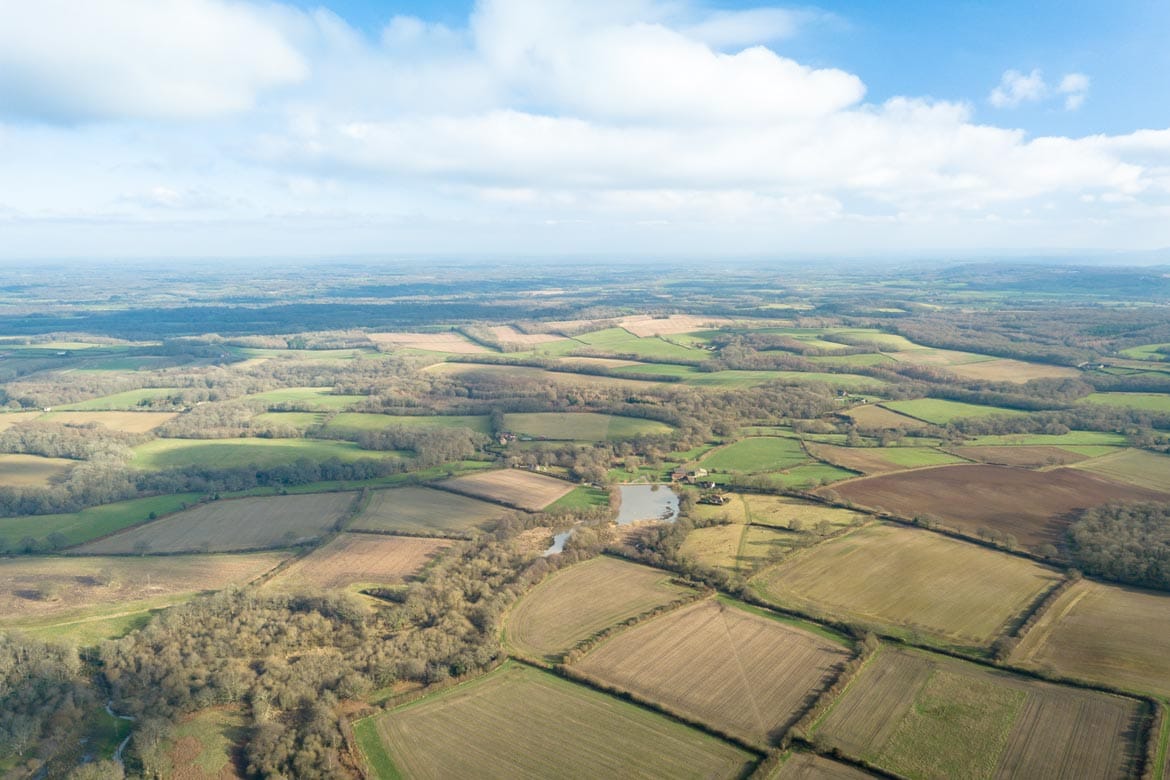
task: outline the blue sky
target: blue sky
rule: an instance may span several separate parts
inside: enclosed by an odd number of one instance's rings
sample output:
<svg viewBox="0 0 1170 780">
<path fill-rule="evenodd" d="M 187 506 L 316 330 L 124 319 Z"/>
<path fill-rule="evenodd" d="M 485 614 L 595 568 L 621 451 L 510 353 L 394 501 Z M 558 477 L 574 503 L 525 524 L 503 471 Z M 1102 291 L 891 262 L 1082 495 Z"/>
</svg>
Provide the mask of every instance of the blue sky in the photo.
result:
<svg viewBox="0 0 1170 780">
<path fill-rule="evenodd" d="M 42 0 L 0 4 L 0 258 L 460 254 L 550 256 L 558 254 L 764 256 L 796 254 L 1147 250 L 1170 246 L 1170 5 L 1150 0 L 1038 2 L 842 2 L 795 6 L 688 0 L 479 0 L 475 2 L 250 2 L 246 0 Z"/>
</svg>

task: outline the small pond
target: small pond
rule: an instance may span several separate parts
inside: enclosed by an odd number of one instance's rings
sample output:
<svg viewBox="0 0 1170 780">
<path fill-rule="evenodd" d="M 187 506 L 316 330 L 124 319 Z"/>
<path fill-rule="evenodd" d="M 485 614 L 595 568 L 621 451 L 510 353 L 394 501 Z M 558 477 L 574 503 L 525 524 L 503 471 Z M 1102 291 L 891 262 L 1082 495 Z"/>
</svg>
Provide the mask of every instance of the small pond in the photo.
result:
<svg viewBox="0 0 1170 780">
<path fill-rule="evenodd" d="M 626 525 L 637 522 L 651 520 L 674 522 L 679 515 L 679 502 L 677 494 L 667 485 L 657 485 L 636 484 L 619 486 L 621 497 L 621 504 L 616 522 L 620 525 Z M 553 544 L 543 552 L 544 557 L 562 552 L 566 542 L 574 531 L 570 530 L 554 535 Z"/>
<path fill-rule="evenodd" d="M 617 521 L 618 525 L 625 525 L 641 521 L 654 520 L 673 522 L 677 519 L 679 512 L 679 502 L 677 494 L 667 485 L 653 485 L 638 484 L 620 486 L 621 503 Z"/>
</svg>

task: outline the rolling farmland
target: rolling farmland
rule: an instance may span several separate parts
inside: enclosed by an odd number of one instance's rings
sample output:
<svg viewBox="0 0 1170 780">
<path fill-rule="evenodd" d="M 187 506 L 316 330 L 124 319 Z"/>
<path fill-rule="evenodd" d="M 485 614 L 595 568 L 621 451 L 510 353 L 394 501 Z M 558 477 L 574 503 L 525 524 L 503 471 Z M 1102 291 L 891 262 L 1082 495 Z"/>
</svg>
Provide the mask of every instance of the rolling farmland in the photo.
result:
<svg viewBox="0 0 1170 780">
<path fill-rule="evenodd" d="M 828 683 L 851 654 L 844 647 L 810 631 L 716 600 L 709 599 L 644 622 L 609 639 L 587 654 L 575 667 L 607 684 L 631 691 L 668 709 L 763 747 L 778 737 L 783 728 L 798 718 L 810 694 Z"/>
<path fill-rule="evenodd" d="M 1085 460 L 1087 456 L 1059 447 L 1047 445 L 1035 446 L 964 446 L 956 448 L 955 452 L 966 458 L 988 464 L 1026 468 L 1036 468 L 1055 465 L 1066 465 Z"/>
<path fill-rule="evenodd" d="M 0 487 L 28 487 L 47 486 L 70 471 L 78 461 L 62 458 L 53 458 L 22 454 L 0 454 Z"/>
<path fill-rule="evenodd" d="M 745 439 L 714 451 L 700 462 L 703 467 L 712 470 L 751 473 L 774 471 L 794 466 L 810 460 L 801 447 L 799 440 L 779 437 L 755 437 Z"/>
<path fill-rule="evenodd" d="M 567 652 L 580 642 L 636 616 L 691 596 L 693 591 L 672 581 L 672 576 L 666 572 L 608 557 L 599 557 L 575 565 L 552 574 L 518 601 L 509 614 L 505 630 L 508 644 L 522 654 L 537 658 L 552 658 Z"/>
<path fill-rule="evenodd" d="M 342 589 L 357 586 L 390 585 L 401 584 L 408 577 L 418 572 L 438 553 L 451 544 L 447 540 L 364 534 L 341 534 L 327 544 L 292 563 L 266 584 L 269 588 L 299 590 L 310 588 Z"/>
<path fill-rule="evenodd" d="M 518 469 L 497 469 L 443 481 L 437 484 L 445 489 L 479 498 L 530 511 L 539 511 L 574 489 L 574 483 Z"/>
<path fill-rule="evenodd" d="M 868 404 L 852 408 L 844 413 L 855 422 L 860 429 L 894 430 L 919 430 L 929 425 L 922 420 L 895 412 L 875 404 Z"/>
<path fill-rule="evenodd" d="M 548 412 L 544 413 L 522 413 L 505 415 L 505 429 L 515 433 L 540 439 L 579 441 L 623 440 L 641 435 L 665 435 L 671 432 L 671 426 L 651 420 L 585 412 L 577 413 Z"/>
<path fill-rule="evenodd" d="M 944 425 L 956 419 L 971 417 L 982 417 L 991 415 L 1022 416 L 1024 412 L 993 406 L 985 406 L 932 398 L 923 398 L 914 400 L 882 402 L 882 406 L 892 411 L 938 425 Z"/>
<path fill-rule="evenodd" d="M 1170 500 L 1170 456 L 1137 449 L 1127 449 L 1118 452 L 1084 462 L 1076 467 L 1121 482 L 1130 484 L 1142 489 L 1163 492 L 1162 500 Z"/>
<path fill-rule="evenodd" d="M 1140 714 L 1140 705 L 1134 700 L 1092 691 L 1057 686 L 922 651 L 884 648 L 870 660 L 817 726 L 816 734 L 847 754 L 912 778 L 982 778 L 1045 777 L 1124 778 L 1130 773 L 1137 747 L 1131 733 Z"/>
<path fill-rule="evenodd" d="M 400 348 L 457 354 L 481 354 L 491 352 L 485 347 L 471 341 L 461 334 L 453 331 L 422 333 L 399 332 L 395 333 L 368 333 L 369 339 L 377 344 L 394 348 Z"/>
<path fill-rule="evenodd" d="M 83 546 L 76 551 L 85 554 L 128 554 L 135 553 L 220 552 L 285 546 L 319 536 L 334 526 L 351 507 L 355 493 L 320 493 L 316 494 L 248 498 L 214 501 L 128 530 Z"/>
<path fill-rule="evenodd" d="M 147 433 L 178 416 L 178 412 L 152 412 L 140 411 L 128 412 L 106 411 L 61 411 L 44 415 L 43 421 L 75 426 L 95 424 L 114 430 L 130 433 Z"/>
<path fill-rule="evenodd" d="M 1167 494 L 1132 485 L 1128 485 L 1072 468 L 1037 471 L 985 465 L 961 464 L 901 472 L 855 480 L 833 487 L 839 494 L 859 505 L 884 508 L 907 517 L 923 513 L 934 514 L 965 533 L 974 535 L 985 529 L 1014 536 L 1025 547 L 1061 543 L 1071 511 L 1099 505 L 1112 500 L 1167 500 Z"/>
<path fill-rule="evenodd" d="M 369 720 L 359 722 L 355 730 L 368 758 L 384 778 L 393 770 L 405 778 L 460 777 L 516 779 L 625 777 L 734 778 L 743 776 L 756 759 L 752 754 L 657 714 L 530 667 L 511 663 L 488 675 Z"/>
<path fill-rule="evenodd" d="M 503 515 L 508 511 L 496 504 L 481 501 L 446 491 L 409 486 L 371 492 L 368 504 L 349 525 L 348 529 L 381 532 L 464 535 L 469 531 Z"/>
<path fill-rule="evenodd" d="M 1028 560 L 996 552 L 921 530 L 875 524 L 810 548 L 753 579 L 756 590 L 769 600 L 857 621 L 885 626 L 897 626 L 967 646 L 986 646 L 1043 591 L 1055 585 L 1061 579 L 1057 572 Z"/>
<path fill-rule="evenodd" d="M 963 462 L 962 458 L 927 447 L 911 447 L 861 448 L 809 443 L 807 446 L 811 454 L 820 459 L 849 470 L 865 474 L 883 473 L 911 468 L 942 465 Z"/>
<path fill-rule="evenodd" d="M 1011 660 L 1022 665 L 1052 668 L 1062 675 L 1113 685 L 1124 689 L 1170 696 L 1170 631 L 1170 594 L 1081 580 L 1068 589 L 1046 611 L 1016 649 Z"/>
<path fill-rule="evenodd" d="M 809 753 L 800 752 L 789 756 L 775 772 L 768 776 L 768 780 L 866 780 L 873 776 L 849 765 L 840 763 Z"/>
<path fill-rule="evenodd" d="M 302 459 L 321 461 L 337 458 L 345 463 L 363 459 L 380 459 L 401 457 L 398 453 L 392 452 L 365 450 L 350 442 L 308 439 L 278 439 L 242 438 L 238 439 L 157 439 L 135 447 L 134 467 L 145 469 L 181 468 L 189 466 L 228 467 L 256 466 L 267 467 L 292 464 Z"/>
</svg>

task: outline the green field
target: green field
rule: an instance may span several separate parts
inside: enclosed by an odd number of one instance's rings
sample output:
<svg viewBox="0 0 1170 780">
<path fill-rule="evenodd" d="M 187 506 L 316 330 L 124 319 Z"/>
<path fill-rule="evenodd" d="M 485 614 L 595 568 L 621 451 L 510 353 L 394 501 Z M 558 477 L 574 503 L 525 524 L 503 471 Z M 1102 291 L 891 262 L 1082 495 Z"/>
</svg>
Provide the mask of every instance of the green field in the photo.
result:
<svg viewBox="0 0 1170 780">
<path fill-rule="evenodd" d="M 509 511 L 497 505 L 444 491 L 421 487 L 408 486 L 394 489 L 373 491 L 366 506 L 349 526 L 349 530 L 437 534 L 463 534 L 489 521 L 500 517 Z"/>
<path fill-rule="evenodd" d="M 270 406 L 286 405 L 301 410 L 324 411 L 339 411 L 344 410 L 365 399 L 365 396 L 355 395 L 334 395 L 331 387 L 294 387 L 245 396 L 243 400 L 258 402 Z"/>
<path fill-rule="evenodd" d="M 1126 349 L 1120 351 L 1121 355 L 1135 360 L 1164 361 L 1170 359 L 1167 354 L 1158 350 L 1170 350 L 1170 343 L 1158 343 L 1139 346 Z"/>
<path fill-rule="evenodd" d="M 1035 434 L 1017 434 L 978 436 L 965 441 L 964 445 L 979 446 L 1041 446 L 1045 445 L 1079 447 L 1124 447 L 1128 445 L 1128 438 L 1123 434 L 1092 431 L 1072 431 L 1066 434 L 1057 435 Z"/>
<path fill-rule="evenodd" d="M 328 431 L 356 431 L 379 430 L 395 426 L 412 427 L 468 428 L 478 433 L 490 434 L 490 425 L 487 415 L 437 415 L 415 416 L 341 412 L 332 417 L 324 428 Z"/>
<path fill-rule="evenodd" d="M 717 450 L 704 458 L 701 462 L 702 467 L 710 470 L 729 471 L 744 473 L 756 473 L 786 469 L 810 460 L 798 440 L 778 437 L 757 437 L 745 439 Z"/>
<path fill-rule="evenodd" d="M 180 494 L 136 499 L 92 507 L 73 513 L 0 518 L 0 535 L 6 538 L 9 544 L 15 547 L 25 538 L 35 539 L 42 546 L 47 545 L 47 536 L 58 532 L 64 536 L 66 546 L 74 546 L 146 521 L 153 515 L 160 516 L 179 511 L 186 504 L 192 504 L 200 498 L 198 493 Z"/>
<path fill-rule="evenodd" d="M 135 455 L 132 466 L 142 469 L 159 469 L 198 466 L 233 468 L 247 466 L 268 467 L 291 464 L 303 459 L 323 461 L 333 458 L 348 462 L 364 459 L 402 458 L 401 453 L 365 450 L 350 442 L 306 439 L 270 439 L 248 438 L 243 439 L 156 439 L 134 448 Z"/>
<path fill-rule="evenodd" d="M 141 409 L 149 405 L 149 402 L 175 395 L 183 391 L 178 388 L 146 388 L 118 393 L 86 401 L 58 406 L 53 408 L 60 411 L 125 410 Z"/>
<path fill-rule="evenodd" d="M 896 412 L 937 425 L 943 425 L 956 419 L 968 417 L 980 417 L 992 415 L 1022 416 L 1024 412 L 999 407 L 978 405 L 938 399 L 925 398 L 908 401 L 894 401 L 884 402 L 880 405 Z"/>
<path fill-rule="evenodd" d="M 701 387 L 742 387 L 762 384 L 774 381 L 782 381 L 786 384 L 824 383 L 838 388 L 851 389 L 876 388 L 886 384 L 883 380 L 856 374 L 765 370 L 728 370 L 709 373 L 699 373 L 685 380 L 685 384 Z"/>
<path fill-rule="evenodd" d="M 552 440 L 585 441 L 623 440 L 643 435 L 667 435 L 673 430 L 670 426 L 653 420 L 584 412 L 569 413 L 555 412 L 540 413 L 521 413 L 505 415 L 505 429 L 520 435 Z"/>
<path fill-rule="evenodd" d="M 904 777 L 972 779 L 1052 777 L 1119 778 L 1130 776 L 1135 749 L 1133 733 L 1142 709 L 1137 701 L 1094 691 L 1055 685 L 927 652 L 886 646 L 879 650 L 815 726 L 817 741 Z"/>
<path fill-rule="evenodd" d="M 782 488 L 802 490 L 847 479 L 858 475 L 854 472 L 823 463 L 811 463 L 796 466 L 777 473 L 770 473 L 766 475 L 771 481 Z"/>
<path fill-rule="evenodd" d="M 617 355 L 631 355 L 659 359 L 703 360 L 707 353 L 675 344 L 658 337 L 639 338 L 623 328 L 610 328 L 577 336 L 575 340 L 599 352 Z"/>
<path fill-rule="evenodd" d="M 1123 449 L 1107 455 L 1078 463 L 1072 466 L 1106 476 L 1117 481 L 1159 491 L 1170 492 L 1170 456 L 1137 449 Z"/>
<path fill-rule="evenodd" d="M 760 594 L 782 606 L 793 606 L 827 616 L 844 618 L 883 627 L 899 626 L 911 633 L 922 633 L 967 647 L 986 647 L 1040 594 L 1060 581 L 1058 572 L 1024 559 L 992 551 L 921 530 L 884 525 L 870 525 L 800 552 L 751 581 Z"/>
<path fill-rule="evenodd" d="M 756 759 L 754 755 L 649 710 L 513 661 L 488 675 L 373 718 L 377 737 L 384 749 L 366 755 L 378 778 L 468 777 L 481 778 L 584 778 L 613 777 L 732 778 L 744 776 Z M 357 724 L 360 746 L 372 746 L 373 736 L 363 720 Z"/>
<path fill-rule="evenodd" d="M 1165 414 L 1170 414 L 1170 394 L 1108 392 L 1091 394 L 1080 400 L 1083 402 L 1103 405 L 1118 406 Z"/>
<path fill-rule="evenodd" d="M 609 506 L 609 495 L 607 491 L 590 486 L 581 486 L 575 488 L 569 493 L 546 507 L 546 511 L 554 511 L 560 509 L 578 510 L 582 509 L 603 508 Z"/>
<path fill-rule="evenodd" d="M 696 376 L 705 373 L 696 367 L 688 365 L 666 364 L 643 364 L 620 366 L 614 369 L 614 373 L 636 377 L 644 375 L 655 376 L 667 376 L 685 378 Z"/>
</svg>

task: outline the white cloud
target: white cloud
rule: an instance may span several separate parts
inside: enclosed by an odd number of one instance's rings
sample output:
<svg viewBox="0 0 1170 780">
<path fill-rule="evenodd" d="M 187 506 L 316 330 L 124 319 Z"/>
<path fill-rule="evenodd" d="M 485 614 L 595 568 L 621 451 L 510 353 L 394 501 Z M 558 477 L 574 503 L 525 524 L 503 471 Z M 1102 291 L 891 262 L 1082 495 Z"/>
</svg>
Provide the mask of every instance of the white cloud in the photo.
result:
<svg viewBox="0 0 1170 780">
<path fill-rule="evenodd" d="M 194 118 L 247 109 L 254 105 L 258 94 L 268 88 L 295 83 L 306 76 L 307 65 L 267 15 L 253 6 L 219 0 L 103 0 L 99 3 L 73 0 L 0 0 L 0 114 L 64 121 L 117 118 Z"/>
<path fill-rule="evenodd" d="M 1039 70 L 1032 70 L 1028 75 L 1015 70 L 1008 70 L 1003 74 L 1000 85 L 994 88 L 989 97 L 989 103 L 998 108 L 1014 108 L 1026 102 L 1035 102 L 1044 98 L 1048 92 L 1048 88 Z"/>
<path fill-rule="evenodd" d="M 72 220 L 96 242 L 116 238 L 120 226 L 173 224 L 173 233 L 125 231 L 125 242 L 203 251 L 329 253 L 415 248 L 430 251 L 557 250 L 767 251 L 778 248 L 1037 245 L 1113 240 L 1123 244 L 1170 244 L 1170 129 L 1111 136 L 1033 138 L 1022 130 L 977 123 L 971 104 L 905 97 L 865 104 L 865 85 L 855 73 L 806 66 L 759 43 L 799 32 L 802 21 L 775 9 L 713 14 L 689 0 L 482 0 L 464 28 L 401 15 L 370 37 L 327 10 L 233 4 L 223 0 L 157 0 L 209 14 L 205 19 L 241 19 L 257 43 L 255 57 L 240 54 L 241 69 L 202 70 L 135 42 L 135 31 L 106 32 L 134 57 L 101 66 L 111 81 L 104 91 L 82 78 L 75 94 L 62 87 L 25 116 L 104 117 L 108 121 L 50 126 L 21 122 L 0 129 L 0 210 L 9 205 L 2 254 L 66 240 L 39 226 Z M 1090 80 L 1073 72 L 1050 86 L 1040 72 L 1012 72 L 992 94 L 999 106 L 1084 101 Z M 219 101 L 173 102 L 151 90 L 181 78 L 199 78 Z M 51 73 L 65 54 L 21 50 L 20 61 L 37 73 Z M 190 62 L 235 62 L 194 35 Z M 100 62 L 113 44 L 96 44 L 73 59 Z M 192 238 L 187 225 L 223 227 Z M 112 8 L 141 7 L 130 0 L 109 0 Z M 167 46 L 187 46 L 155 31 Z M 87 244 L 71 231 L 69 245 Z M 198 242 L 223 241 L 221 251 Z"/>
<path fill-rule="evenodd" d="M 1015 70 L 1008 70 L 1003 74 L 1000 84 L 991 91 L 988 100 L 996 108 L 1015 108 L 1025 103 L 1041 102 L 1057 96 L 1063 96 L 1064 110 L 1071 111 L 1079 109 L 1085 102 L 1090 83 L 1089 77 L 1081 73 L 1071 73 L 1064 75 L 1055 89 L 1046 82 L 1040 70 L 1034 69 L 1028 75 Z"/>
</svg>

